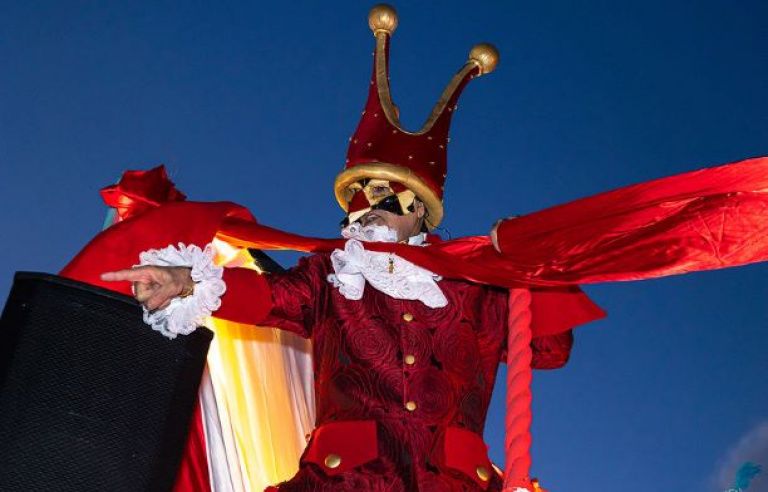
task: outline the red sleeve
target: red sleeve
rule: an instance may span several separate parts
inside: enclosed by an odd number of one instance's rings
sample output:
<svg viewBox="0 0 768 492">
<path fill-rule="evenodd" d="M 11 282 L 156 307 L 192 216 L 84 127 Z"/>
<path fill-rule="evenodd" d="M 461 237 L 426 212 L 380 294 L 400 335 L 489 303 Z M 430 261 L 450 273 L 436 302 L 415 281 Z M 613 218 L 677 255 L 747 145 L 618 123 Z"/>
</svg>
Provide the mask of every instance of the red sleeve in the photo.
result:
<svg viewBox="0 0 768 492">
<path fill-rule="evenodd" d="M 569 328 L 575 325 L 568 322 L 576 318 L 565 315 L 559 316 L 536 309 L 536 295 L 541 293 L 533 291 L 531 299 L 531 328 L 536 326 L 536 315 L 543 315 L 546 319 L 542 322 L 551 324 L 559 329 L 545 335 L 539 335 L 532 329 L 532 335 L 530 346 L 532 354 L 531 369 L 544 370 L 559 369 L 568 362 L 573 345 L 573 331 Z M 508 321 L 506 318 L 503 323 L 504 337 L 500 362 L 507 363 L 508 353 Z M 557 307 L 557 304 L 550 303 L 558 297 L 549 298 L 545 297 L 542 303 L 537 307 Z M 507 306 L 505 301 L 505 318 L 515 315 L 511 312 L 512 306 Z M 582 293 L 576 287 L 574 293 Z M 565 295 L 567 291 L 560 293 Z"/>
<path fill-rule="evenodd" d="M 223 278 L 226 285 L 226 293 L 221 297 L 222 303 L 219 309 L 214 313 L 215 317 L 239 323 L 257 325 L 262 323 L 272 308 L 272 299 L 269 285 L 264 276 L 253 270 L 242 268 L 225 268 Z"/>
<path fill-rule="evenodd" d="M 572 329 L 552 335 L 542 336 L 532 338 L 530 346 L 532 353 L 531 368 L 538 370 L 549 370 L 562 368 L 569 361 L 574 339 Z M 507 362 L 507 342 L 505 338 L 501 360 L 502 364 Z"/>
<path fill-rule="evenodd" d="M 227 287 L 226 293 L 222 296 L 222 304 L 215 316 L 223 319 L 246 324 L 269 326 L 287 330 L 306 338 L 310 337 L 314 326 L 320 317 L 325 290 L 327 274 L 325 263 L 320 256 L 301 258 L 298 266 L 285 272 L 262 275 L 253 270 L 237 268 L 225 269 L 223 278 Z"/>
<path fill-rule="evenodd" d="M 553 335 L 532 338 L 531 342 L 532 354 L 531 368 L 535 369 L 557 369 L 562 367 L 568 362 L 573 344 L 573 332 L 570 330 Z"/>
<path fill-rule="evenodd" d="M 308 339 L 312 334 L 315 328 L 322 320 L 326 310 L 328 265 L 323 256 L 315 255 L 301 258 L 297 266 L 285 272 L 266 275 L 266 279 L 271 289 L 272 299 L 272 310 L 261 324 L 291 331 Z"/>
</svg>

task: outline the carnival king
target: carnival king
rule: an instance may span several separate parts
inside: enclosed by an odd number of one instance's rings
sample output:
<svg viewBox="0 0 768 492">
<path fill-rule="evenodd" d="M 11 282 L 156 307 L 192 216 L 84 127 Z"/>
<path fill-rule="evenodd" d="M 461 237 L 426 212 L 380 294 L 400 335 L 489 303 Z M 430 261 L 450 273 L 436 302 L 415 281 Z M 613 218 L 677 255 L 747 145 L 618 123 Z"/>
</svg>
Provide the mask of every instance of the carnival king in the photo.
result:
<svg viewBox="0 0 768 492">
<path fill-rule="evenodd" d="M 530 478 L 530 370 L 561 368 L 571 355 L 572 328 L 605 315 L 579 289 L 577 284 L 648 278 L 749 263 L 767 259 L 768 158 L 754 159 L 623 188 L 518 218 L 499 221 L 489 235 L 442 241 L 430 232 L 442 221 L 450 122 L 462 91 L 470 81 L 494 70 L 500 56 L 491 44 L 479 44 L 470 51 L 469 60 L 452 79 L 419 132 L 403 130 L 389 87 L 388 61 L 391 37 L 399 22 L 391 6 L 379 5 L 370 10 L 369 23 L 375 37 L 374 66 L 366 106 L 355 134 L 350 139 L 345 167 L 335 180 L 335 197 L 346 213 L 340 239 L 320 239 L 297 236 L 258 224 L 248 212 L 235 204 L 186 202 L 159 169 L 154 175 L 170 193 L 149 199 L 129 188 L 150 175 L 137 172 L 104 191 L 105 199 L 126 219 L 97 236 L 61 274 L 113 289 L 133 293 L 144 306 L 146 322 L 168 337 L 191 332 L 209 315 L 246 324 L 276 327 L 312 340 L 316 421 L 294 477 L 272 488 L 281 491 L 541 491 L 537 481 Z M 291 249 L 313 253 L 288 272 L 263 275 L 255 270 L 214 266 L 213 237 L 239 248 Z M 499 362 L 509 363 L 505 463 L 503 473 L 490 462 L 482 435 Z M 717 237 L 707 236 L 705 230 L 722 231 Z"/>
<path fill-rule="evenodd" d="M 459 97 L 468 81 L 494 70 L 499 56 L 493 45 L 481 44 L 471 50 L 467 64 L 452 78 L 423 127 L 417 132 L 404 131 L 390 93 L 388 67 L 389 43 L 399 21 L 393 7 L 382 5 L 371 10 L 368 21 L 376 39 L 373 74 L 367 103 L 357 130 L 350 139 L 345 168 L 335 180 L 336 199 L 347 214 L 343 222 L 344 247 L 305 258 L 289 273 L 236 279 L 226 270 L 222 278 L 228 289 L 215 315 L 234 320 L 281 328 L 313 340 L 317 425 L 308 444 L 297 476 L 274 488 L 285 491 L 501 490 L 502 480 L 489 461 L 482 434 L 497 370 L 507 338 L 508 296 L 505 290 L 460 280 L 445 279 L 392 253 L 367 251 L 364 244 L 374 241 L 423 246 L 438 239 L 428 233 L 443 220 L 443 193 L 446 176 L 449 125 Z M 175 331 L 173 318 L 156 309 L 166 307 L 173 297 L 199 290 L 186 268 L 155 273 L 147 268 L 132 272 L 156 275 L 152 282 L 136 281 L 136 297 L 146 305 L 149 322 L 163 330 Z M 536 343 L 534 367 L 557 367 L 566 361 L 572 337 L 567 332 Z"/>
</svg>

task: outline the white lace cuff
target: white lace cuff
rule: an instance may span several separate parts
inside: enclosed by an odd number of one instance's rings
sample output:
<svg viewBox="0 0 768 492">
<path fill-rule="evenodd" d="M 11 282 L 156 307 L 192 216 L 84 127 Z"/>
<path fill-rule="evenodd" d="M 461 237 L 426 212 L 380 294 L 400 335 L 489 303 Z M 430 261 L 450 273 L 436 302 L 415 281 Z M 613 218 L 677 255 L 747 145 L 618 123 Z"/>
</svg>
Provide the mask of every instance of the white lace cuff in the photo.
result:
<svg viewBox="0 0 768 492">
<path fill-rule="evenodd" d="M 179 334 L 189 334 L 204 323 L 204 318 L 210 315 L 221 306 L 221 296 L 226 292 L 226 286 L 223 280 L 223 267 L 215 265 L 213 261 L 215 252 L 212 244 L 206 245 L 204 249 L 194 245 L 186 246 L 180 242 L 177 248 L 172 245 L 162 249 L 145 251 L 140 254 L 140 266 L 148 265 L 169 267 L 174 266 L 191 267 L 191 277 L 196 283 L 193 295 L 183 298 L 174 298 L 166 308 L 161 310 L 151 311 L 144 307 L 143 321 L 171 340 Z"/>
</svg>

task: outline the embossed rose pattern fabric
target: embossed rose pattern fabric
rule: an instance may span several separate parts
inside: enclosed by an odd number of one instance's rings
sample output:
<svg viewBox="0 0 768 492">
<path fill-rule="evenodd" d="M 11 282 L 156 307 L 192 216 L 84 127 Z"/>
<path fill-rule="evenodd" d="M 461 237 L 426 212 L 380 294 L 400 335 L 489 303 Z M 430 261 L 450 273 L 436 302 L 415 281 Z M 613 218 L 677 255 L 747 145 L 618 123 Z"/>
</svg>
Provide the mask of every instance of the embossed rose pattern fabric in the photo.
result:
<svg viewBox="0 0 768 492">
<path fill-rule="evenodd" d="M 275 306 L 264 324 L 290 330 L 313 340 L 317 420 L 317 426 L 333 422 L 372 420 L 377 422 L 379 458 L 358 467 L 330 477 L 322 467 L 303 459 L 297 476 L 279 486 L 279 491 L 467 491 L 482 490 L 476 479 L 443 465 L 441 438 L 446 427 L 460 427 L 481 436 L 498 366 L 504 352 L 507 322 L 507 291 L 460 281 L 442 280 L 439 285 L 448 300 L 448 307 L 432 309 L 417 301 L 396 300 L 367 286 L 361 301 L 348 300 L 326 281 L 332 271 L 328 254 L 304 258 L 297 267 L 286 273 L 268 276 Z M 534 340 L 534 366 L 555 367 L 564 364 L 571 349 L 571 332 Z M 494 472 L 486 490 L 497 491 L 501 489 L 502 480 Z"/>
</svg>

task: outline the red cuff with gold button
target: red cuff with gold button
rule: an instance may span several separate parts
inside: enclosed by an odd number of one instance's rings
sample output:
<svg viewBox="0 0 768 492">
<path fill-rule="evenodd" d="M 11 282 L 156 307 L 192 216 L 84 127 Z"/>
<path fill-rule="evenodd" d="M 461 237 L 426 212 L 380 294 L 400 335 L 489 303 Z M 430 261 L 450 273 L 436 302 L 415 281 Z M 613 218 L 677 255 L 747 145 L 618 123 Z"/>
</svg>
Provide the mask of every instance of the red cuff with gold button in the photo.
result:
<svg viewBox="0 0 768 492">
<path fill-rule="evenodd" d="M 315 430 L 312 435 L 303 461 L 313 463 L 321 467 L 327 475 L 337 475 L 363 465 L 378 458 L 378 443 L 376 422 L 371 420 L 357 421 L 337 422 L 325 424 Z"/>
<path fill-rule="evenodd" d="M 460 471 L 480 486 L 483 490 L 487 489 L 494 472 L 490 461 L 487 456 L 487 447 L 481 436 L 470 431 L 455 427 L 450 427 L 445 430 L 443 452 L 443 458 L 445 467 Z"/>
</svg>

